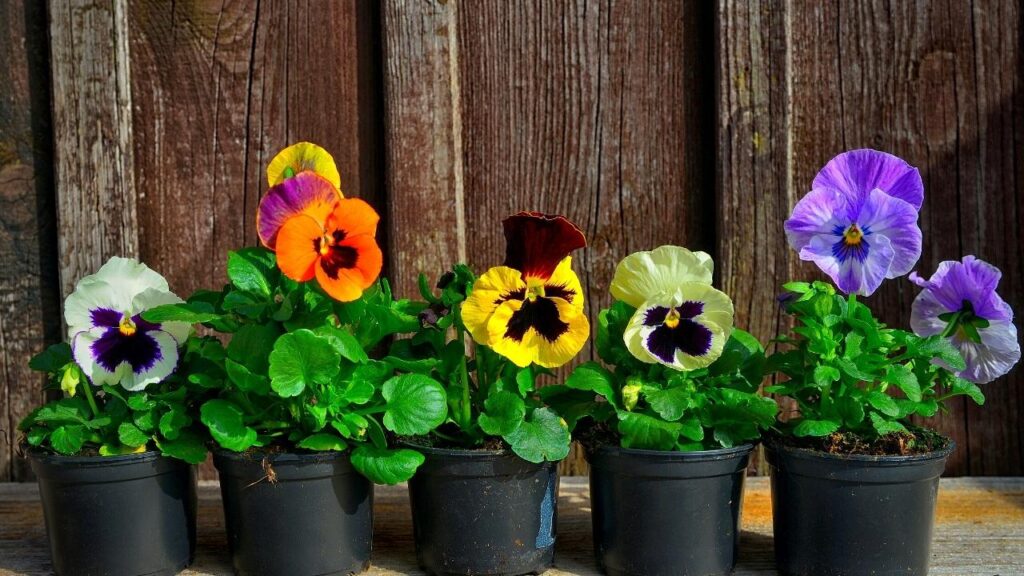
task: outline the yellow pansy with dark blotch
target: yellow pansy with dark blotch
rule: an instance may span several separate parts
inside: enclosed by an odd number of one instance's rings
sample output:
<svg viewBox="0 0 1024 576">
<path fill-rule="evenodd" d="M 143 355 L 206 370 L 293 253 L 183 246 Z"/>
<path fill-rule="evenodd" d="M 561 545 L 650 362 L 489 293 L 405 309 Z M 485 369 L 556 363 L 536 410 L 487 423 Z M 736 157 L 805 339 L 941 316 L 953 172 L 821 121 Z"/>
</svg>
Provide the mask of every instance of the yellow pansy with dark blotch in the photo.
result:
<svg viewBox="0 0 1024 576">
<path fill-rule="evenodd" d="M 589 322 L 583 311 L 584 299 L 580 280 L 572 270 L 570 252 L 586 245 L 585 237 L 578 227 L 564 217 L 530 212 L 520 212 L 503 221 L 506 243 L 505 265 L 491 268 L 476 280 L 469 296 L 462 306 L 463 322 L 477 343 L 487 345 L 522 368 L 533 363 L 548 368 L 560 366 L 572 359 L 583 347 L 589 334 Z"/>
</svg>

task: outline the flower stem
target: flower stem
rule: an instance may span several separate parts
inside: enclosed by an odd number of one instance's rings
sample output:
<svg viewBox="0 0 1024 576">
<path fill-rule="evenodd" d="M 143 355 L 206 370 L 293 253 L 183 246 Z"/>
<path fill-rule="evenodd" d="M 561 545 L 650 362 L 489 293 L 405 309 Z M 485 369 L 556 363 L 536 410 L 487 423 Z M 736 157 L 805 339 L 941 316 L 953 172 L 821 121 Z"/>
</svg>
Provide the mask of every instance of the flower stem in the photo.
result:
<svg viewBox="0 0 1024 576">
<path fill-rule="evenodd" d="M 94 417 L 100 417 L 100 412 L 96 403 L 91 383 L 84 381 L 82 387 L 84 390 L 84 395 L 86 398 Z"/>
</svg>

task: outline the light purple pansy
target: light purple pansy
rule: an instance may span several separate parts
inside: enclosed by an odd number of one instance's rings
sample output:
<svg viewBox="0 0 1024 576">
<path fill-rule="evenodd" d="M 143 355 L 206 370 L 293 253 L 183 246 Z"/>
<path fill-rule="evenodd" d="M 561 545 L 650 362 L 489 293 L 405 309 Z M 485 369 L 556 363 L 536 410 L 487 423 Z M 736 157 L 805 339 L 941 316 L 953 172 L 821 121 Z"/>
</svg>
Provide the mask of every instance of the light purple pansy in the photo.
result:
<svg viewBox="0 0 1024 576">
<path fill-rule="evenodd" d="M 65 301 L 65 318 L 75 361 L 96 387 L 104 384 L 119 385 L 130 391 L 140 390 L 169 376 L 177 366 L 179 347 L 190 335 L 191 325 L 183 322 L 150 323 L 141 318 L 141 313 L 156 306 L 184 302 L 171 292 L 165 279 L 145 265 L 131 259 L 113 257 L 94 274 L 82 278 Z"/>
<path fill-rule="evenodd" d="M 924 280 L 915 272 L 910 275 L 910 280 L 924 289 L 913 302 L 910 324 L 914 332 L 922 337 L 945 333 L 960 351 L 967 365 L 966 369 L 956 375 L 976 383 L 987 383 L 1005 374 L 1020 360 L 1021 351 L 1011 307 L 995 292 L 1002 274 L 999 269 L 969 254 L 960 261 L 943 261 L 929 280 Z"/>
<path fill-rule="evenodd" d="M 813 189 L 799 201 L 784 226 L 788 242 L 802 260 L 815 262 L 844 293 L 871 295 L 885 278 L 895 278 L 909 273 L 921 255 L 922 234 L 917 224 L 919 208 L 923 199 L 923 189 L 918 171 L 895 156 L 872 150 L 856 150 L 834 157 L 815 178 Z"/>
</svg>

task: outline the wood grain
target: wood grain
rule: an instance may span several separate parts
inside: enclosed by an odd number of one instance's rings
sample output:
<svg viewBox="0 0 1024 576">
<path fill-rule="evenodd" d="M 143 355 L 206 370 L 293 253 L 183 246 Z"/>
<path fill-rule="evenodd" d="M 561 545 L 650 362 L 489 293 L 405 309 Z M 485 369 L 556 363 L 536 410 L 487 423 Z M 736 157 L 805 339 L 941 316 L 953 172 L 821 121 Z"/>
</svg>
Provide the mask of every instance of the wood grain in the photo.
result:
<svg viewBox="0 0 1024 576">
<path fill-rule="evenodd" d="M 111 256 L 135 257 L 139 254 L 135 175 L 133 169 L 132 103 L 129 70 L 127 0 L 52 0 L 49 4 L 54 138 L 58 217 L 58 242 L 62 295 L 68 295 L 81 277 L 93 273 Z"/>
<path fill-rule="evenodd" d="M 55 212 L 53 203 L 52 146 L 49 105 L 47 26 L 45 8 L 41 4 L 19 0 L 0 0 L 0 61 L 5 63 L 0 69 L 0 481 L 29 479 L 31 473 L 26 463 L 17 456 L 17 423 L 42 400 L 44 379 L 27 368 L 28 360 L 47 345 L 61 339 L 56 253 Z"/>
<path fill-rule="evenodd" d="M 433 282 L 454 264 L 466 260 L 466 227 L 462 166 L 461 100 L 459 94 L 456 4 L 402 0 L 387 0 L 383 6 L 383 49 L 388 207 L 388 225 L 392 249 L 390 255 L 390 276 L 395 292 L 410 297 L 417 296 L 417 275 L 422 272 Z"/>
<path fill-rule="evenodd" d="M 941 576 L 982 576 L 1017 574 L 1024 560 L 1024 483 L 1019 479 L 943 479 L 940 484 L 930 574 Z M 41 576 L 50 573 L 49 556 L 37 488 L 30 485 L 0 485 L 0 576 Z M 404 486 L 378 487 L 375 493 L 373 554 L 367 576 L 423 575 L 416 565 L 407 491 Z M 555 566 L 543 576 L 596 576 L 600 573 L 595 565 L 592 546 L 590 499 L 585 478 L 564 478 L 560 489 Z M 743 500 L 742 531 L 735 576 L 775 576 L 768 478 L 749 478 Z M 199 492 L 198 546 L 195 564 L 181 574 L 188 576 L 228 576 L 232 574 L 218 489 L 215 483 L 202 483 Z"/>
<path fill-rule="evenodd" d="M 939 262 L 973 253 L 1005 270 L 1001 292 L 1015 309 L 1021 307 L 1022 259 L 1015 233 L 1021 222 L 1020 206 L 1021 98 L 1018 87 L 1020 20 L 1018 3 L 1010 1 L 948 2 L 739 2 L 719 1 L 719 248 L 725 284 L 740 310 L 738 325 L 746 324 L 761 338 L 770 337 L 779 320 L 772 302 L 780 284 L 789 278 L 821 277 L 816 271 L 798 262 L 785 243 L 781 225 L 798 198 L 808 189 L 815 173 L 831 157 L 846 149 L 869 147 L 891 151 L 921 168 L 927 195 L 920 219 L 926 240 L 918 269 L 928 276 Z M 990 399 L 984 408 L 967 407 L 964 401 L 953 402 L 948 413 L 927 422 L 959 442 L 946 471 L 951 474 L 1024 474 L 1022 428 L 1017 425 L 1022 408 L 1020 369 L 984 389 Z M 917 292 L 905 279 L 889 281 L 868 301 L 890 325 L 908 326 L 910 304 Z"/>
</svg>

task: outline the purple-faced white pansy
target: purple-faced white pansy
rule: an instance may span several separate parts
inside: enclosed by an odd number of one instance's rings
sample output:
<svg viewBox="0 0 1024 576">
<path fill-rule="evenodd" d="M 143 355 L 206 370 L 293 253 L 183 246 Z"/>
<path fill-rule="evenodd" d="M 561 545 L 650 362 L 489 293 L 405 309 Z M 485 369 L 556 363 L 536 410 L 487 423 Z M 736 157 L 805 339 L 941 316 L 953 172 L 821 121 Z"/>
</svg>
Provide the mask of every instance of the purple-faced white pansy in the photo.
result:
<svg viewBox="0 0 1024 576">
<path fill-rule="evenodd" d="M 611 284 L 612 296 L 636 309 L 624 332 L 624 341 L 632 355 L 645 363 L 659 363 L 677 370 L 686 371 L 706 367 L 720 356 L 733 327 L 734 304 L 727 295 L 711 286 L 713 263 L 709 255 L 703 252 L 692 252 L 682 247 L 667 245 L 648 252 L 637 252 L 626 257 L 618 265 Z"/>
<path fill-rule="evenodd" d="M 120 385 L 127 390 L 136 391 L 163 380 L 175 370 L 178 362 L 178 349 L 190 335 L 191 324 L 180 322 L 150 323 L 140 317 L 144 311 L 162 305 L 184 302 L 171 292 L 165 279 L 144 264 L 132 259 L 113 257 L 94 274 L 81 279 L 65 301 L 65 318 L 75 361 L 94 385 Z"/>
</svg>

